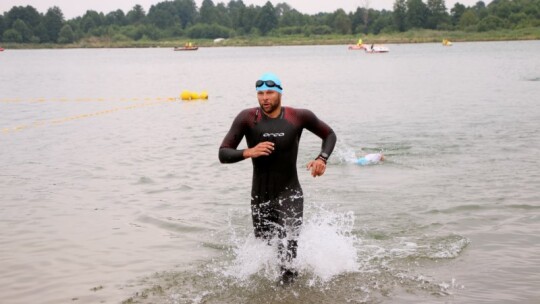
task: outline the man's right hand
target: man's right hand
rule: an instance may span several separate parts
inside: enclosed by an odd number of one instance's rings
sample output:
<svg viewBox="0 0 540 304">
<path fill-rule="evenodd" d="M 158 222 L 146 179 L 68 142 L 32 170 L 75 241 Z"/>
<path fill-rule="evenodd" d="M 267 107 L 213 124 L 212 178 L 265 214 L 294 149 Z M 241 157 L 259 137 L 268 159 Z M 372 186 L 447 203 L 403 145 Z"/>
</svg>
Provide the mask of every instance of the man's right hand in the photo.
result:
<svg viewBox="0 0 540 304">
<path fill-rule="evenodd" d="M 256 158 L 262 156 L 267 156 L 271 154 L 273 152 L 274 148 L 274 143 L 267 141 L 266 142 L 262 142 L 256 145 L 255 147 L 246 149 L 243 152 L 244 159 L 245 158 Z"/>
</svg>

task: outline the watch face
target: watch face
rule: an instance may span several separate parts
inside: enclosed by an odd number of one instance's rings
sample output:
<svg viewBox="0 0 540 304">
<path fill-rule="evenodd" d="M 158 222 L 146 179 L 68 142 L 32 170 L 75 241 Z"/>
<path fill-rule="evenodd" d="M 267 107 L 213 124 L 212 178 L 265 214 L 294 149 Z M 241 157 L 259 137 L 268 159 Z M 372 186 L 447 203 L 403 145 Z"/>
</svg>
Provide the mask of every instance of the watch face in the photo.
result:
<svg viewBox="0 0 540 304">
<path fill-rule="evenodd" d="M 328 154 L 324 153 L 321 153 L 320 155 L 325 158 L 328 158 Z"/>
</svg>

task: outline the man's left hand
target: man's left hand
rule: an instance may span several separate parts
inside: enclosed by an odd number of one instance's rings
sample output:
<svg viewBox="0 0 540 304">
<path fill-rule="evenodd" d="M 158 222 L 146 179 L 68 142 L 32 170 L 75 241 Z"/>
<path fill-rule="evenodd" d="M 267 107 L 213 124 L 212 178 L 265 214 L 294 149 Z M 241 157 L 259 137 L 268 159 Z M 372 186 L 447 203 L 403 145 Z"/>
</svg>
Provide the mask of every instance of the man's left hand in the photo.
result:
<svg viewBox="0 0 540 304">
<path fill-rule="evenodd" d="M 313 177 L 322 176 L 324 173 L 326 168 L 326 164 L 323 160 L 319 159 L 315 159 L 317 160 L 310 161 L 307 165 L 307 170 L 311 170 L 311 174 Z"/>
</svg>

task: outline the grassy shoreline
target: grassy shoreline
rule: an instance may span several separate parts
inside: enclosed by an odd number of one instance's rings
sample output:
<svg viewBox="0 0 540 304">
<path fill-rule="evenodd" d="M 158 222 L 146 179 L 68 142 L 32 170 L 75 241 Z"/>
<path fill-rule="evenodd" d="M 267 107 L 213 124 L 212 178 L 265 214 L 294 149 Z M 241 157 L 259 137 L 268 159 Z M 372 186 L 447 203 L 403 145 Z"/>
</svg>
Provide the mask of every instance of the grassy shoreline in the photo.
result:
<svg viewBox="0 0 540 304">
<path fill-rule="evenodd" d="M 72 44 L 32 44 L 4 43 L 0 46 L 6 49 L 60 49 L 83 48 L 171 48 L 184 45 L 189 40 L 195 45 L 202 47 L 226 47 L 273 46 L 316 45 L 340 45 L 355 44 L 360 36 L 365 43 L 383 43 L 392 44 L 415 43 L 439 43 L 444 39 L 448 39 L 453 42 L 494 41 L 540 40 L 540 27 L 513 30 L 502 30 L 486 32 L 441 31 L 427 30 L 417 30 L 400 33 L 394 33 L 374 35 L 336 35 L 306 36 L 300 35 L 256 37 L 236 37 L 225 40 L 219 43 L 214 43 L 213 39 L 198 39 L 180 38 L 172 40 L 164 40 L 114 41 L 109 38 L 88 38 Z"/>
</svg>

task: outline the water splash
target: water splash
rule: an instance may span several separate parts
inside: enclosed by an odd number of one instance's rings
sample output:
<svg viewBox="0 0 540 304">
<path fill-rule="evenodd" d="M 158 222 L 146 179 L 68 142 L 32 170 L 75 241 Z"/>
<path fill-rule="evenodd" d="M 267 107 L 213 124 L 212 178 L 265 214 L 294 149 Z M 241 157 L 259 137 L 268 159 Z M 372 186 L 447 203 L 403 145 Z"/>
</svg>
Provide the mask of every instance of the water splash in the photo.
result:
<svg viewBox="0 0 540 304">
<path fill-rule="evenodd" d="M 300 235 L 299 242 L 300 246 L 298 258 L 296 261 L 298 268 L 305 272 L 313 274 L 316 279 L 325 282 L 340 274 L 358 271 L 359 267 L 358 258 L 358 252 L 355 245 L 360 241 L 352 234 L 355 218 L 353 212 L 339 213 L 333 212 L 320 207 L 317 212 L 312 215 L 305 223 Z"/>
<path fill-rule="evenodd" d="M 318 207 L 315 213 L 306 216 L 298 240 L 299 245 L 297 258 L 292 262 L 292 266 L 299 271 L 300 275 L 311 277 L 311 281 L 326 282 L 336 276 L 344 273 L 358 271 L 358 254 L 355 244 L 359 241 L 352 233 L 354 222 L 354 216 L 353 212 L 340 213 L 334 212 Z M 255 274 L 270 280 L 275 280 L 279 275 L 279 260 L 275 244 L 268 245 L 265 241 L 257 240 L 252 233 L 242 239 L 233 228 L 231 234 L 233 238 L 230 242 L 237 245 L 231 249 L 232 260 L 221 273 L 226 276 L 233 277 L 240 281 L 245 281 Z"/>
<path fill-rule="evenodd" d="M 266 242 L 256 238 L 251 233 L 239 247 L 234 247 L 231 251 L 234 256 L 232 262 L 221 271 L 224 276 L 233 278 L 241 282 L 249 280 L 252 275 L 258 274 L 269 279 L 274 280 L 278 278 L 278 269 L 279 265 L 277 257 L 278 255 L 277 250 L 275 246 L 269 246 Z"/>
<path fill-rule="evenodd" d="M 466 238 L 455 234 L 430 236 L 414 233 L 409 236 L 389 232 L 388 238 L 360 238 L 358 229 L 354 230 L 355 218 L 354 212 L 341 212 L 330 210 L 324 206 L 309 204 L 305 209 L 304 223 L 298 239 L 299 243 L 298 255 L 292 264 L 299 272 L 299 278 L 290 286 L 279 285 L 279 261 L 277 247 L 255 238 L 249 220 L 250 209 L 246 208 L 230 210 L 227 228 L 214 238 L 219 241 L 205 246 L 221 251 L 221 255 L 191 269 L 157 274 L 147 286 L 152 285 L 124 303 L 135 300 L 139 303 L 169 303 L 174 304 L 197 303 L 379 303 L 390 296 L 396 301 L 410 299 L 411 291 L 436 300 L 458 292 L 465 287 L 455 283 L 455 278 L 439 280 L 420 273 L 416 266 L 422 261 L 453 259 L 459 256 L 470 241 Z"/>
<path fill-rule="evenodd" d="M 332 159 L 336 161 L 340 164 L 353 163 L 355 163 L 357 159 L 358 158 L 354 149 L 345 145 L 344 146 L 335 148 L 332 158 Z"/>
</svg>

